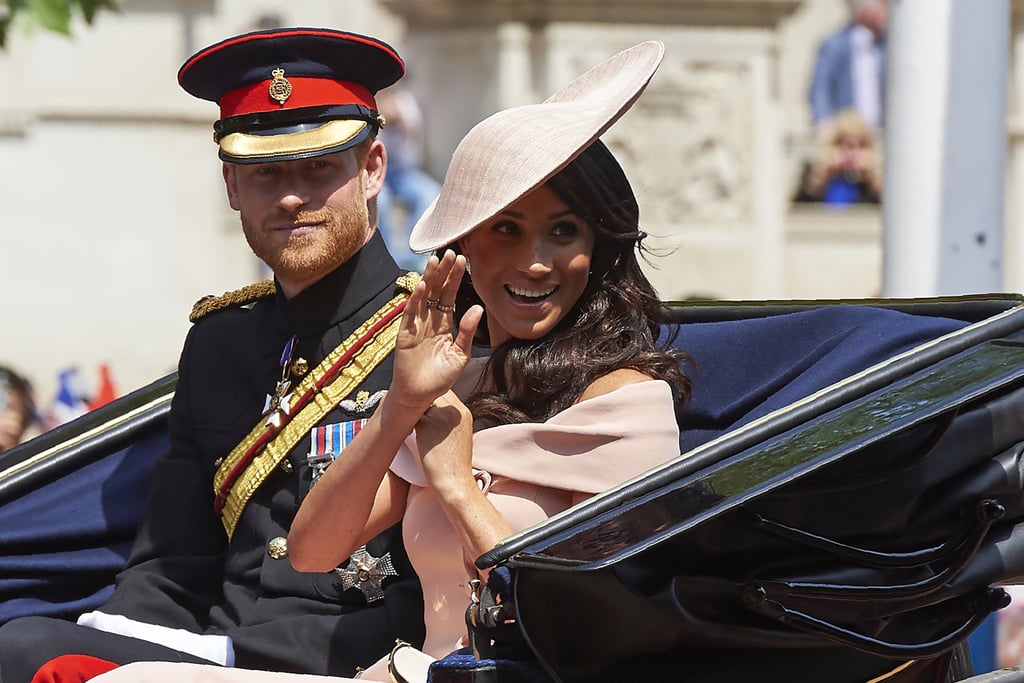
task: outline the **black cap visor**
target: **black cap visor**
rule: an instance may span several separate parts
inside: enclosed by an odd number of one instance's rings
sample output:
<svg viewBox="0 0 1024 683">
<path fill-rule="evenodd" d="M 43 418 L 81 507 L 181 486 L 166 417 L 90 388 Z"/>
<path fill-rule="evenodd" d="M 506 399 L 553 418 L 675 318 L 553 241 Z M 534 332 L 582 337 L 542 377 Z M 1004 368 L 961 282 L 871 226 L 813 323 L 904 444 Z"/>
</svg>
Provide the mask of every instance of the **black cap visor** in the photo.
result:
<svg viewBox="0 0 1024 683">
<path fill-rule="evenodd" d="M 219 156 L 223 161 L 242 164 L 263 163 L 269 161 L 285 161 L 312 157 L 342 151 L 363 142 L 377 127 L 380 122 L 377 113 L 364 107 L 346 105 L 297 110 L 284 110 L 277 112 L 267 112 L 223 119 L 215 124 L 215 137 L 220 147 Z"/>
</svg>

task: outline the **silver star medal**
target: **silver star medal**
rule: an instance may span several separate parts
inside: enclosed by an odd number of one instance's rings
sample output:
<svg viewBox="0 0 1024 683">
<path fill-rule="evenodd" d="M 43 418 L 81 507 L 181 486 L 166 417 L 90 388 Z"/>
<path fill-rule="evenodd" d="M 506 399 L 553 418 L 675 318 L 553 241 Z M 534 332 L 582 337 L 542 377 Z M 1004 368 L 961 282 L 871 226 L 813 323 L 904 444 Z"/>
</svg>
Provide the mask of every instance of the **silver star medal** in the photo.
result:
<svg viewBox="0 0 1024 683">
<path fill-rule="evenodd" d="M 390 552 L 385 553 L 382 557 L 375 557 L 369 553 L 364 545 L 352 554 L 346 567 L 339 567 L 334 570 L 340 575 L 344 591 L 356 587 L 362 592 L 368 604 L 383 599 L 382 580 L 389 576 L 398 576 L 390 557 Z"/>
</svg>

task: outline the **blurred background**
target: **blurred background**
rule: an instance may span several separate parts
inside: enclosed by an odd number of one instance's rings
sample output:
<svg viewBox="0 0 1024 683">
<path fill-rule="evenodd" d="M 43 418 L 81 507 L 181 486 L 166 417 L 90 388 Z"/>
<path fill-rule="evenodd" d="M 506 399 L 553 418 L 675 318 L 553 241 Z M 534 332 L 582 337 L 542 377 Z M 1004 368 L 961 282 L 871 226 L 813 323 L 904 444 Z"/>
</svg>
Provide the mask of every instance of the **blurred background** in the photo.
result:
<svg viewBox="0 0 1024 683">
<path fill-rule="evenodd" d="M 0 88 L 0 265 L 6 286 L 0 289 L 1 360 L 33 384 L 39 429 L 173 371 L 195 301 L 266 277 L 244 242 L 236 216 L 226 204 L 212 131 L 217 106 L 187 96 L 176 84 L 176 69 L 196 50 L 233 34 L 278 25 L 327 26 L 375 35 L 395 46 L 408 62 L 408 76 L 387 96 L 393 133 L 407 138 L 388 142 L 396 177 L 401 162 L 406 182 L 391 189 L 385 232 L 399 259 L 415 267 L 415 258 L 401 251 L 408 222 L 434 194 L 456 144 L 473 124 L 500 108 L 540 100 L 610 54 L 645 39 L 661 39 L 667 46 L 665 62 L 636 106 L 603 137 L 623 163 L 641 202 L 642 220 L 655 253 L 647 270 L 663 298 L 846 298 L 961 293 L 927 285 L 912 291 L 893 291 L 884 283 L 888 184 L 885 79 L 895 63 L 893 36 L 864 34 L 880 84 L 873 106 L 859 119 L 850 102 L 825 116 L 811 108 L 812 79 L 824 40 L 857 24 L 857 12 L 882 0 L 121 0 L 10 0 L 0 6 Z M 1015 258 L 1021 198 L 1012 172 L 1021 138 L 1014 98 L 1024 1 L 962 4 L 998 7 L 998 67 L 991 76 L 999 84 L 988 101 L 998 114 L 996 169 L 985 178 L 1002 203 L 983 219 L 1001 258 L 997 278 L 963 291 L 1020 291 L 1024 282 L 1024 259 Z M 920 190 L 904 188 L 901 196 L 930 198 Z M 943 4 L 922 0 L 931 18 Z M 960 21 L 947 11 L 943 32 Z"/>
</svg>

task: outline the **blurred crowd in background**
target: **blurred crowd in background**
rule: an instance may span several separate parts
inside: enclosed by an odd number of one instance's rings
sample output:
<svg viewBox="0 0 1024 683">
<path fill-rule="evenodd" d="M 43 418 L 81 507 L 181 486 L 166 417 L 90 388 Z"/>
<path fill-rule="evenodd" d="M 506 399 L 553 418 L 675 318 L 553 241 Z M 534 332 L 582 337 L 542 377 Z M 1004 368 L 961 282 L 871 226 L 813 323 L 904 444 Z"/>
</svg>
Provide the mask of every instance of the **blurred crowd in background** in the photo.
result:
<svg viewBox="0 0 1024 683">
<path fill-rule="evenodd" d="M 91 382 L 84 377 L 78 368 L 70 367 L 61 371 L 58 380 L 58 391 L 54 399 L 45 406 L 39 407 L 32 382 L 26 375 L 9 367 L 0 365 L 0 454 L 34 437 L 73 420 L 118 398 L 120 394 L 114 382 L 109 364 L 101 364 L 97 369 Z"/>
<path fill-rule="evenodd" d="M 887 0 L 849 0 L 849 23 L 822 40 L 818 51 L 808 97 L 818 143 L 816 156 L 806 161 L 794 200 L 800 202 L 821 202 L 833 205 L 880 202 L 882 193 L 881 166 L 877 151 L 879 134 L 884 122 L 885 78 L 885 43 L 888 14 Z"/>
</svg>

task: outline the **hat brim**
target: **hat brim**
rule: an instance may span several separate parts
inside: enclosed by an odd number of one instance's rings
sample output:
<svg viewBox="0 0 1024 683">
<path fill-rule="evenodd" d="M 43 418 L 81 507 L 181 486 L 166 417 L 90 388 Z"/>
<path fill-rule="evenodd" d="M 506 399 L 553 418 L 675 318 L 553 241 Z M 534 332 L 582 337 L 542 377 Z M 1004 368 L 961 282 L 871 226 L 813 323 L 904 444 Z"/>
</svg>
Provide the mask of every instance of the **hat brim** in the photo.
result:
<svg viewBox="0 0 1024 683">
<path fill-rule="evenodd" d="M 547 181 L 574 160 L 629 109 L 646 87 L 664 57 L 664 45 L 658 41 L 648 41 L 622 51 L 589 70 L 540 104 L 521 106 L 498 112 L 476 125 L 459 144 L 452 157 L 440 194 L 417 222 L 410 235 L 410 248 L 417 253 L 429 252 L 453 243 Z"/>
<path fill-rule="evenodd" d="M 258 133 L 234 133 L 224 136 L 220 141 L 220 158 L 226 163 L 249 164 L 302 159 L 343 151 L 357 145 L 368 137 L 371 128 L 365 121 L 352 119 L 335 119 L 308 129 L 297 127 L 291 131 L 269 130 Z"/>
</svg>

